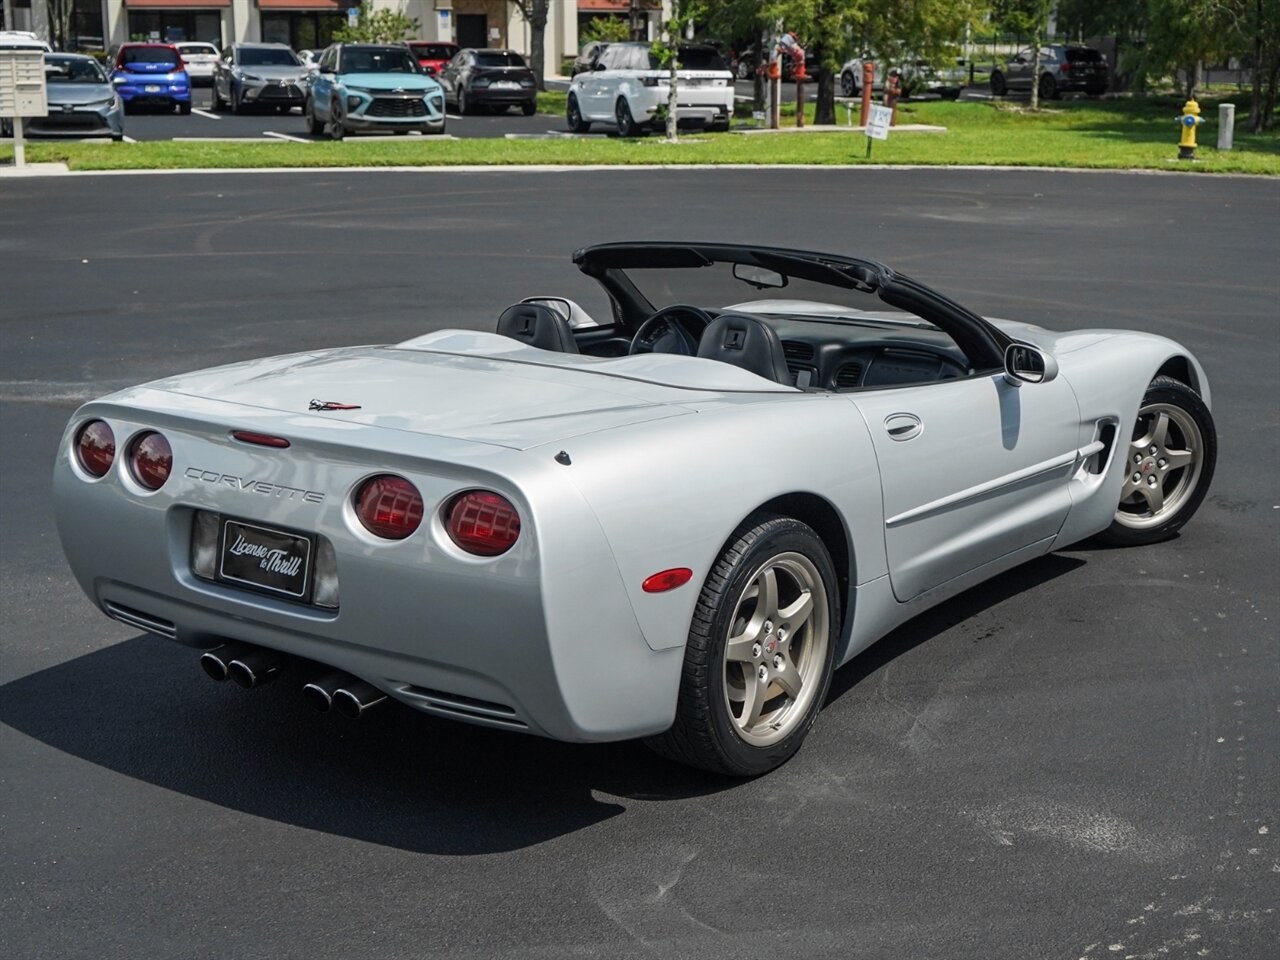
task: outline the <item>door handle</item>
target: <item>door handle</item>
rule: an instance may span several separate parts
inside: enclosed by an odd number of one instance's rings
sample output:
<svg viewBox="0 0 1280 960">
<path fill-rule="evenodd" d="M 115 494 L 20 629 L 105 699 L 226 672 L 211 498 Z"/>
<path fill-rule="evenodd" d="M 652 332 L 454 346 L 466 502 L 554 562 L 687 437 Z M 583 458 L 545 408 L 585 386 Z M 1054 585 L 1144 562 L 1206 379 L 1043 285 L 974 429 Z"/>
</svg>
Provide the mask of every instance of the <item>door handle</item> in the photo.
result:
<svg viewBox="0 0 1280 960">
<path fill-rule="evenodd" d="M 885 429 L 893 441 L 907 441 L 920 435 L 923 430 L 923 424 L 919 417 L 913 414 L 903 412 L 889 415 L 884 422 Z"/>
</svg>

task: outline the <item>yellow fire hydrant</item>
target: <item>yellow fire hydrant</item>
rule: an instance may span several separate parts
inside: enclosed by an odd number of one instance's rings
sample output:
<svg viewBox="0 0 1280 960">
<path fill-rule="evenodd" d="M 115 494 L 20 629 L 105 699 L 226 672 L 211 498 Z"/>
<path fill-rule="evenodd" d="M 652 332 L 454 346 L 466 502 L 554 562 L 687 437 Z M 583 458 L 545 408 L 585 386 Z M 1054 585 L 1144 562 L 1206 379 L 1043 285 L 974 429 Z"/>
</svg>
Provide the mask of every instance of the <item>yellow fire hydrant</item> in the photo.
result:
<svg viewBox="0 0 1280 960">
<path fill-rule="evenodd" d="M 1181 115 L 1177 118 L 1181 131 L 1180 145 L 1178 159 L 1183 160 L 1194 160 L 1196 145 L 1196 128 L 1204 122 L 1197 100 L 1189 99 L 1184 106 Z"/>
</svg>

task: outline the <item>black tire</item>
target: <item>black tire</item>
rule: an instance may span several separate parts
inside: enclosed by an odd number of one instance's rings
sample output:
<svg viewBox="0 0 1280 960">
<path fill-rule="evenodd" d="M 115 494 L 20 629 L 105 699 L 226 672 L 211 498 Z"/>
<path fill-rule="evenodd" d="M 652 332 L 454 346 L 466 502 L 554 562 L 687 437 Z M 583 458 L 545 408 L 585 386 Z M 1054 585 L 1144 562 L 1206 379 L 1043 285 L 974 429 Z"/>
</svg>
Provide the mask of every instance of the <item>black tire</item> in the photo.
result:
<svg viewBox="0 0 1280 960">
<path fill-rule="evenodd" d="M 1002 72 L 998 70 L 993 70 L 990 76 L 989 82 L 992 95 L 1000 98 L 1006 94 L 1008 89 L 1006 80 Z"/>
<path fill-rule="evenodd" d="M 307 124 L 308 132 L 313 136 L 320 136 L 324 134 L 325 130 L 325 124 L 316 119 L 314 111 L 314 102 L 309 96 L 303 107 L 303 114 Z"/>
<path fill-rule="evenodd" d="M 859 93 L 856 79 L 851 72 L 846 71 L 841 74 L 840 80 L 842 95 L 847 98 L 857 97 Z"/>
<path fill-rule="evenodd" d="M 219 112 L 224 109 L 225 103 L 221 98 L 216 81 L 215 79 L 211 89 L 211 104 L 210 108 L 212 112 Z"/>
<path fill-rule="evenodd" d="M 721 122 L 709 124 L 706 128 L 708 132 L 717 133 L 726 133 L 730 131 L 730 120 L 726 120 Z"/>
<path fill-rule="evenodd" d="M 1042 100 L 1053 100 L 1060 98 L 1060 93 L 1056 79 L 1050 74 L 1045 74 L 1040 78 L 1039 85 L 1039 98 Z"/>
<path fill-rule="evenodd" d="M 457 92 L 457 107 L 459 115 L 468 115 L 473 112 L 473 108 L 466 98 L 465 91 L 459 89 Z"/>
<path fill-rule="evenodd" d="M 190 115 L 192 109 L 192 105 L 190 101 L 178 103 L 178 112 L 182 115 Z"/>
<path fill-rule="evenodd" d="M 528 101 L 521 104 L 521 114 L 527 117 L 535 115 L 537 109 L 535 101 Z"/>
<path fill-rule="evenodd" d="M 1147 427 L 1142 414 L 1135 424 L 1130 441 L 1117 448 L 1115 455 L 1126 457 L 1126 479 L 1116 517 L 1109 528 L 1098 535 L 1098 541 L 1115 546 L 1137 546 L 1155 543 L 1172 538 L 1196 512 L 1208 491 L 1215 470 L 1217 449 L 1216 430 L 1212 415 L 1200 396 L 1189 386 L 1168 376 L 1158 376 L 1150 383 L 1142 402 L 1141 411 L 1153 407 L 1175 408 L 1190 420 L 1189 424 L 1180 425 L 1171 417 L 1171 425 L 1176 435 L 1160 444 L 1180 444 L 1195 453 L 1194 446 L 1198 443 L 1199 469 L 1192 466 L 1172 469 L 1156 482 L 1170 495 L 1171 501 L 1161 508 L 1168 514 L 1135 511 L 1128 503 L 1131 478 L 1161 472 L 1159 455 L 1135 448 L 1135 442 L 1146 435 Z M 1133 499 L 1141 506 L 1139 495 Z M 1192 424 L 1195 430 L 1185 429 Z"/>
<path fill-rule="evenodd" d="M 330 105 L 329 123 L 329 127 L 331 139 L 338 141 L 344 140 L 346 135 L 346 131 L 339 108 L 339 104 L 335 101 Z"/>
<path fill-rule="evenodd" d="M 792 757 L 798 750 L 822 707 L 830 684 L 836 644 L 840 635 L 840 603 L 835 572 L 826 548 L 812 528 L 792 518 L 763 514 L 750 518 L 735 533 L 704 582 L 688 635 L 674 723 L 666 733 L 646 739 L 647 745 L 665 757 L 687 765 L 730 776 L 749 777 L 772 771 Z M 807 703 L 804 712 L 780 721 L 789 728 L 783 738 L 764 746 L 749 743 L 738 730 L 729 705 L 724 655 L 739 603 L 758 572 L 774 558 L 798 555 L 806 559 L 820 578 L 826 600 L 825 609 L 815 602 L 811 622 L 824 622 L 825 648 L 812 665 L 812 691 L 806 691 Z"/>
<path fill-rule="evenodd" d="M 615 115 L 618 135 L 622 137 L 636 137 L 641 135 L 643 131 L 635 121 L 625 97 L 620 97 L 615 104 Z"/>
<path fill-rule="evenodd" d="M 567 100 L 566 115 L 567 126 L 570 132 L 577 133 L 585 133 L 589 132 L 591 124 L 583 119 L 576 96 L 570 95 Z"/>
<path fill-rule="evenodd" d="M 242 103 L 240 95 L 233 85 L 229 89 L 230 100 L 229 105 L 230 112 L 234 115 L 240 115 L 246 113 L 247 109 L 246 105 Z"/>
<path fill-rule="evenodd" d="M 1108 87 L 1104 86 L 1089 86 L 1086 90 L 1086 95 L 1093 97 L 1099 97 L 1106 93 Z"/>
</svg>

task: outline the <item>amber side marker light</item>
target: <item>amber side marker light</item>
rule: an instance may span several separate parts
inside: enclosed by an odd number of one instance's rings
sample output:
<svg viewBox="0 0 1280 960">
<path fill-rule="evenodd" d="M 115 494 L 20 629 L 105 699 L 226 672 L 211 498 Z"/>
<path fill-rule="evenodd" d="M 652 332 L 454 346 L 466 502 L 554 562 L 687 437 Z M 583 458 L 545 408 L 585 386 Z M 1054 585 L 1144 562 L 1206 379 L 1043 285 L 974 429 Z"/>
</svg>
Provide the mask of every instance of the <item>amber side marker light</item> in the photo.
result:
<svg viewBox="0 0 1280 960">
<path fill-rule="evenodd" d="M 673 568 L 656 573 L 645 579 L 642 584 L 642 589 L 648 593 L 656 593 L 665 592 L 681 586 L 688 582 L 693 576 L 692 570 L 688 568 Z"/>
</svg>

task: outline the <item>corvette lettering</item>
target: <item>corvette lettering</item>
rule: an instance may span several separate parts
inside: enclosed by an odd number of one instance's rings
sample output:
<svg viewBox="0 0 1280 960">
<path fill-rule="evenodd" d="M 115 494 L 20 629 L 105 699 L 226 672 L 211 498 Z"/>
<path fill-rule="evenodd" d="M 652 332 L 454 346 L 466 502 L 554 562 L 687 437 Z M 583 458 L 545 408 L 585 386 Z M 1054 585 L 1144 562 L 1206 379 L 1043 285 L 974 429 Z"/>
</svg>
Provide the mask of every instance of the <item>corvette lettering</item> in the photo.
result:
<svg viewBox="0 0 1280 960">
<path fill-rule="evenodd" d="M 325 498 L 324 492 L 307 490 L 269 482 L 190 467 L 185 472 L 185 478 L 212 484 L 221 484 L 240 491 L 253 492 L 274 498 L 291 500 L 296 499 L 312 503 L 322 503 Z"/>
</svg>

